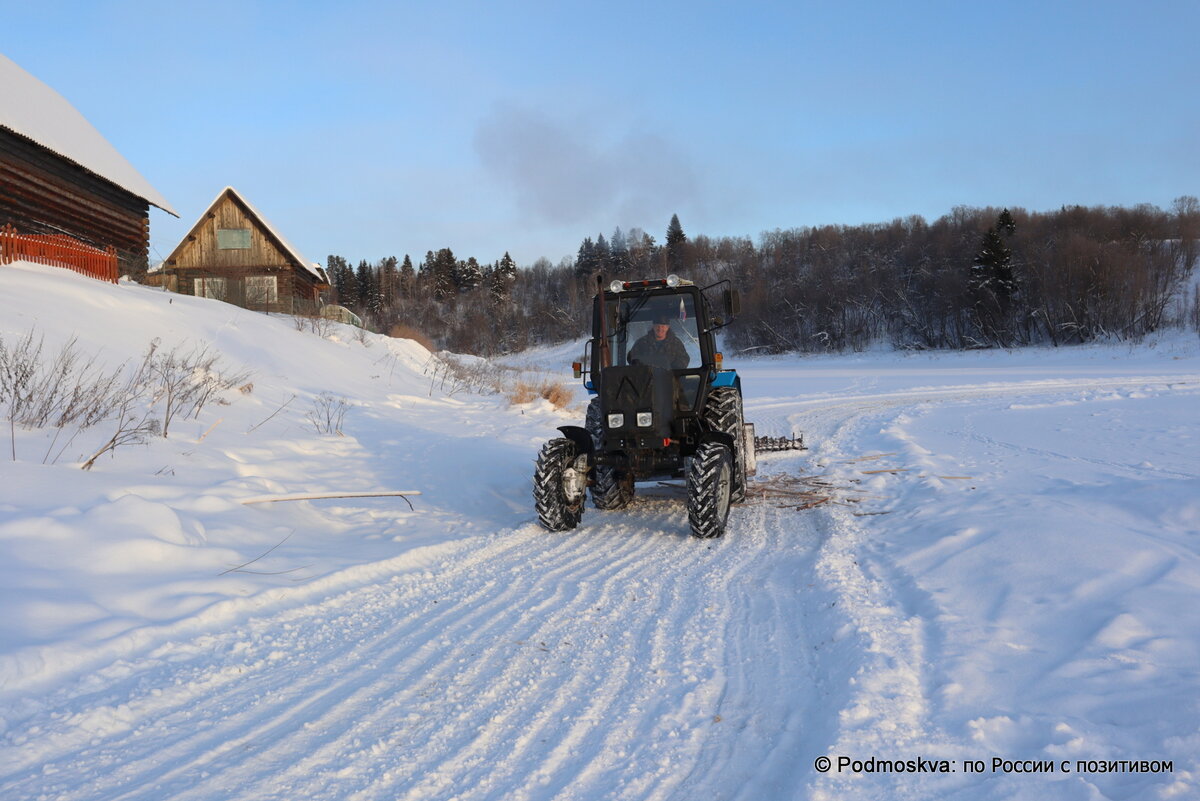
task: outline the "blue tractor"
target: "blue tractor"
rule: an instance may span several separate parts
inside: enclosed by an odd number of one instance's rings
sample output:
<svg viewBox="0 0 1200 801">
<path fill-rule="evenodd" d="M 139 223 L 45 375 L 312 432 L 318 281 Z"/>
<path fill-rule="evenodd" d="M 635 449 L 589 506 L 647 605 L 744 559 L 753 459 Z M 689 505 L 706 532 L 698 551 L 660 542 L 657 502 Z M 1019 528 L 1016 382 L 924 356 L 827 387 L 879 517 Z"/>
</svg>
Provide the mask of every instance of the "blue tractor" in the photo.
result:
<svg viewBox="0 0 1200 801">
<path fill-rule="evenodd" d="M 723 536 L 731 504 L 743 502 L 755 464 L 753 426 L 744 422 L 740 379 L 734 370 L 723 368 L 714 333 L 730 322 L 739 309 L 739 294 L 725 281 L 702 288 L 672 275 L 664 279 L 612 283 L 606 290 L 601 282 L 593 303 L 592 336 L 575 371 L 591 395 L 584 426 L 560 426 L 561 437 L 550 440 L 539 452 L 534 479 L 534 497 L 540 524 L 553 532 L 574 529 L 581 521 L 588 489 L 597 508 L 612 511 L 630 504 L 637 482 L 684 478 L 691 535 L 702 539 Z"/>
</svg>

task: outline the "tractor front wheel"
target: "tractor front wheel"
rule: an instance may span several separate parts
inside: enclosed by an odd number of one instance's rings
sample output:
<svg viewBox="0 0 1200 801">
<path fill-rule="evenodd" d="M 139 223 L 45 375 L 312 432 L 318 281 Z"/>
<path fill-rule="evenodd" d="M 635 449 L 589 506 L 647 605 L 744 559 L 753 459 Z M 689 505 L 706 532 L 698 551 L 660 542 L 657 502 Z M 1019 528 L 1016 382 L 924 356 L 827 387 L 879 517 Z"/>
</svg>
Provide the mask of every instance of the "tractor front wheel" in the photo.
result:
<svg viewBox="0 0 1200 801">
<path fill-rule="evenodd" d="M 543 527 L 551 531 L 564 531 L 577 528 L 582 516 L 585 496 L 586 474 L 578 470 L 576 446 L 570 439 L 556 438 L 546 443 L 540 451 L 535 468 L 533 493 L 539 521 Z"/>
<path fill-rule="evenodd" d="M 719 538 L 724 534 L 728 517 L 732 491 L 733 467 L 731 455 L 728 448 L 722 444 L 714 442 L 706 442 L 701 444 L 692 458 L 687 471 L 688 513 L 692 536 L 703 539 Z"/>
</svg>

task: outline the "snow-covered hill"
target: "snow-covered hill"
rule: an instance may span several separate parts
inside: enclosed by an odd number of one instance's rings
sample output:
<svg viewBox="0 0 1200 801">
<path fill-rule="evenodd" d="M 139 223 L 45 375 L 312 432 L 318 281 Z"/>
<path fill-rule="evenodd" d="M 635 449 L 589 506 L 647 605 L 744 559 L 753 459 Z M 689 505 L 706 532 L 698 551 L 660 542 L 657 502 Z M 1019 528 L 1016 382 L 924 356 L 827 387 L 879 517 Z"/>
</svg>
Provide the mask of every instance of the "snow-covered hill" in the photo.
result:
<svg viewBox="0 0 1200 801">
<path fill-rule="evenodd" d="M 135 362 L 154 338 L 161 352 L 207 346 L 227 375 L 248 374 L 192 419 L 176 420 L 168 437 L 120 446 L 85 473 L 77 466 L 105 437 L 103 426 L 55 441 L 53 429 L 0 433 L 0 798 L 135 799 L 1163 798 L 1200 796 L 1200 622 L 1190 610 L 1200 599 L 1200 358 L 1194 339 L 1179 337 L 1153 347 L 764 359 L 741 363 L 748 417 L 766 434 L 805 432 L 812 451 L 764 456 L 750 502 L 734 510 L 728 535 L 715 543 L 691 540 L 676 487 L 640 488 L 639 500 L 624 513 L 587 512 L 577 532 L 549 535 L 534 524 L 528 479 L 539 444 L 582 413 L 571 410 L 445 391 L 421 346 L 332 325 L 317 333 L 291 320 L 126 284 L 108 286 L 44 266 L 0 267 L 0 336 L 8 344 L 35 329 L 49 354 L 69 340 L 99 369 Z M 254 496 L 303 492 L 419 490 L 412 510 L 398 497 L 243 505 Z M 319 433 L 311 418 L 334 405 L 345 412 L 340 435 Z"/>
</svg>

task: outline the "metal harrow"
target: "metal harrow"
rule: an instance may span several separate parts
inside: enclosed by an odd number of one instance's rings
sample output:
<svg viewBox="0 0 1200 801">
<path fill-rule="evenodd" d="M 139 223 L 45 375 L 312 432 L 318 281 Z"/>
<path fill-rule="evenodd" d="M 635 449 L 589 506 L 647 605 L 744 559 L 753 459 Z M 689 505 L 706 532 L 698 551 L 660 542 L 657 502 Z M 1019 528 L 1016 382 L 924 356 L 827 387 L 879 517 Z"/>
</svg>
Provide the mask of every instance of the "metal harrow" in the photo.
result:
<svg viewBox="0 0 1200 801">
<path fill-rule="evenodd" d="M 796 450 L 807 450 L 802 434 L 790 438 L 786 437 L 754 436 L 755 452 L 783 451 Z"/>
</svg>

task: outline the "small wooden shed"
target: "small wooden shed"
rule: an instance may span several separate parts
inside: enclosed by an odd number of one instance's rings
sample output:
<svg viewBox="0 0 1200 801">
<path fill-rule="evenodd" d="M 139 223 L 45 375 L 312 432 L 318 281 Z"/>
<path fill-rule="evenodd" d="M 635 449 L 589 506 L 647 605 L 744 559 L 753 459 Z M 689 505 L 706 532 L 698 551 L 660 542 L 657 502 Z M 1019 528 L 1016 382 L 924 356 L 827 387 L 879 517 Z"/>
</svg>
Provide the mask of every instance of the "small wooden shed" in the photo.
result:
<svg viewBox="0 0 1200 801">
<path fill-rule="evenodd" d="M 315 314 L 320 307 L 320 294 L 331 286 L 321 266 L 308 261 L 234 187 L 225 187 L 164 262 L 162 284 L 177 293 L 217 299 L 258 311 Z"/>
<path fill-rule="evenodd" d="M 146 268 L 149 243 L 149 205 L 178 216 L 166 201 L 66 99 L 0 53 L 0 226 L 9 224 L 25 235 L 63 235 L 101 249 L 115 248 L 121 273 L 142 274 Z"/>
</svg>

